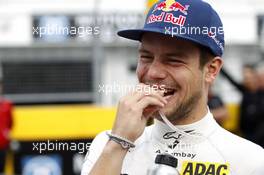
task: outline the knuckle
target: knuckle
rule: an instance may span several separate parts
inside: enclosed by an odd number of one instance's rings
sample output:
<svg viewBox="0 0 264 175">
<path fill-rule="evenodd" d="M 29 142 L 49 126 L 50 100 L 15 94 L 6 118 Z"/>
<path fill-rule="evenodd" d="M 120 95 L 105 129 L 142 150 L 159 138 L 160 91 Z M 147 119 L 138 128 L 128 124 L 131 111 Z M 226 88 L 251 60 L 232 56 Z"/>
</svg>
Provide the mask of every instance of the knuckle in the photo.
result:
<svg viewBox="0 0 264 175">
<path fill-rule="evenodd" d="M 150 97 L 147 99 L 149 103 L 157 104 L 159 102 L 156 98 Z"/>
<path fill-rule="evenodd" d="M 129 107 L 130 105 L 128 101 L 125 101 L 121 104 L 125 107 Z"/>
<path fill-rule="evenodd" d="M 138 112 L 138 109 L 134 106 L 133 105 L 130 109 L 131 112 L 134 113 Z"/>
<path fill-rule="evenodd" d="M 145 99 L 147 103 L 155 103 L 155 98 L 151 97 L 147 96 L 149 97 L 145 97 L 147 98 Z"/>
<path fill-rule="evenodd" d="M 126 108 L 127 108 L 131 105 L 130 104 L 126 98 L 122 98 L 124 99 L 120 99 L 119 102 L 119 106 Z"/>
<path fill-rule="evenodd" d="M 153 101 L 153 97 L 149 96 L 147 96 L 146 99 L 148 101 Z"/>
<path fill-rule="evenodd" d="M 149 101 L 150 99 L 150 97 L 148 96 L 146 96 L 142 99 L 145 101 Z"/>
</svg>

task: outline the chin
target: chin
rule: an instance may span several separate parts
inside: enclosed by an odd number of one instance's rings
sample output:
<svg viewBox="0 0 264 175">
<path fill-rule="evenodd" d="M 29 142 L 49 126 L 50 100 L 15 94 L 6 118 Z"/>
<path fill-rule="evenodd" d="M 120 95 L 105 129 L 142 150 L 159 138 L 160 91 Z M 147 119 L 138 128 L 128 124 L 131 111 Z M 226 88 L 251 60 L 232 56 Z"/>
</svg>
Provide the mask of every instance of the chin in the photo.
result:
<svg viewBox="0 0 264 175">
<path fill-rule="evenodd" d="M 175 108 L 172 107 L 174 106 L 165 106 L 162 110 L 161 108 L 161 113 L 162 111 L 164 115 L 168 118 L 170 118 L 175 112 Z"/>
</svg>

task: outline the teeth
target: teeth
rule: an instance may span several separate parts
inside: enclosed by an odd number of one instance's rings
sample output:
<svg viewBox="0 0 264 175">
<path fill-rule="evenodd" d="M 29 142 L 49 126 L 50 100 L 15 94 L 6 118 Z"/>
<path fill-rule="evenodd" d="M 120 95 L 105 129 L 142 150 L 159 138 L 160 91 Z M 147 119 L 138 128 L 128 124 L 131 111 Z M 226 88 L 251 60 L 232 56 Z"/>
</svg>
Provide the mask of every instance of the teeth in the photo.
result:
<svg viewBox="0 0 264 175">
<path fill-rule="evenodd" d="M 175 90 L 173 89 L 165 89 L 164 96 L 172 96 L 174 94 Z"/>
</svg>

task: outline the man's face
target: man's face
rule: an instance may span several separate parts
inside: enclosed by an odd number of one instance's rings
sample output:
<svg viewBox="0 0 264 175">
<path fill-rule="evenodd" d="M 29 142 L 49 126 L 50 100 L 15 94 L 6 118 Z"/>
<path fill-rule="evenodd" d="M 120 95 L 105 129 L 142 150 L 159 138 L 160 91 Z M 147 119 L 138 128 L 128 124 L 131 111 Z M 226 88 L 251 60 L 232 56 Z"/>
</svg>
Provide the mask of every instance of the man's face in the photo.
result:
<svg viewBox="0 0 264 175">
<path fill-rule="evenodd" d="M 140 82 L 145 84 L 154 85 L 164 85 L 165 89 L 165 95 L 168 99 L 168 103 L 162 110 L 168 118 L 171 121 L 188 116 L 193 109 L 197 107 L 202 96 L 204 87 L 204 74 L 200 67 L 200 51 L 198 47 L 192 43 L 187 41 L 163 36 L 159 34 L 149 33 L 143 34 L 141 45 L 139 49 L 139 57 L 137 69 L 137 75 Z"/>
</svg>

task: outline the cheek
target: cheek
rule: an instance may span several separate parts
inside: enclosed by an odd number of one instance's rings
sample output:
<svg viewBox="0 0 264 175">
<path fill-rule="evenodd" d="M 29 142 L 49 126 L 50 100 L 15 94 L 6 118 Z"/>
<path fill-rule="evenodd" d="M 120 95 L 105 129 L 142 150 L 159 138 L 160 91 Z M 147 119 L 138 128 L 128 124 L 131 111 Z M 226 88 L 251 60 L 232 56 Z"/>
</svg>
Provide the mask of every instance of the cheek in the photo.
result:
<svg viewBox="0 0 264 175">
<path fill-rule="evenodd" d="M 200 74 L 197 72 L 192 71 L 189 69 L 185 69 L 187 68 L 183 67 L 180 69 L 174 70 L 171 74 L 173 77 L 178 86 L 182 89 L 184 93 L 189 94 L 190 91 L 197 86 L 197 84 L 200 78 Z"/>
<path fill-rule="evenodd" d="M 178 68 L 173 70 L 173 69 L 169 72 L 171 72 L 171 75 L 175 81 L 177 85 L 181 87 L 181 88 L 185 88 L 185 86 L 186 86 L 191 82 L 190 77 L 192 76 L 190 72 L 183 67 L 184 68 Z"/>
<path fill-rule="evenodd" d="M 137 76 L 139 80 L 143 80 L 142 79 L 145 74 L 147 70 L 147 66 L 146 66 L 142 64 L 138 63 L 136 71 Z"/>
</svg>

